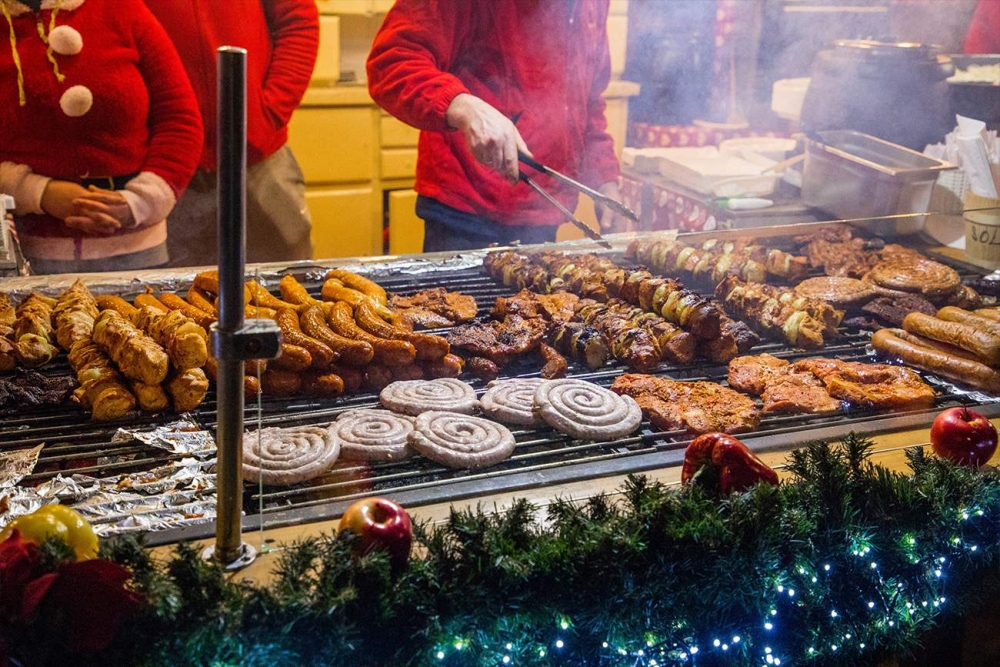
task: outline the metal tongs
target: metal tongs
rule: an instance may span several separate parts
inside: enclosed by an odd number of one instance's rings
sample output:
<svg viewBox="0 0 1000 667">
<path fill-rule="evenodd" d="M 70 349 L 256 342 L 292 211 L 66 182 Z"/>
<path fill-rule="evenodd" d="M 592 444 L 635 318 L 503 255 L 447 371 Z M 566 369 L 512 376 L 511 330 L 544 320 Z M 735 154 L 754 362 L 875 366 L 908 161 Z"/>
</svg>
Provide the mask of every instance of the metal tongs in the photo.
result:
<svg viewBox="0 0 1000 667">
<path fill-rule="evenodd" d="M 519 150 L 518 155 L 519 161 L 537 171 L 552 177 L 566 184 L 592 199 L 596 203 L 609 207 L 621 215 L 635 222 L 640 221 L 634 212 L 624 204 L 601 193 L 569 177 L 542 164 Z M 519 178 L 541 195 L 562 213 L 566 220 L 571 223 L 591 239 L 608 249 L 613 248 L 599 232 L 595 230 L 579 219 L 557 199 L 521 170 L 519 170 Z"/>
</svg>

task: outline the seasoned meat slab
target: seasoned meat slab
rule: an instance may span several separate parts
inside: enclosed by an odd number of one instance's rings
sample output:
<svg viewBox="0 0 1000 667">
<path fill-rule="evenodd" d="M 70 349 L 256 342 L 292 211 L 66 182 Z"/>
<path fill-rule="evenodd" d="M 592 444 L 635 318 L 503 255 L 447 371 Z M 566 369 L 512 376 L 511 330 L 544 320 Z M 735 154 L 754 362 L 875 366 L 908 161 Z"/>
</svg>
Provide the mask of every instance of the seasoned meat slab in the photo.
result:
<svg viewBox="0 0 1000 667">
<path fill-rule="evenodd" d="M 675 430 L 681 428 L 697 433 L 715 432 L 737 433 L 752 430 L 758 426 L 760 421 L 760 412 L 752 400 L 732 390 L 710 382 L 681 382 L 644 374 L 626 374 L 617 378 L 611 386 L 612 391 L 633 396 L 654 427 L 663 430 Z"/>
</svg>

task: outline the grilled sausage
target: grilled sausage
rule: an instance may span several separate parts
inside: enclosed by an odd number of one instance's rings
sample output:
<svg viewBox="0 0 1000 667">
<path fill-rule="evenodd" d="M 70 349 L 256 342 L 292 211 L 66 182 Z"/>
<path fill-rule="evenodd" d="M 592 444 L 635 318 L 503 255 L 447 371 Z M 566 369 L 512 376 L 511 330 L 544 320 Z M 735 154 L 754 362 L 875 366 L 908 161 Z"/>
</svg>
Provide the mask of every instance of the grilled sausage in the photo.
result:
<svg viewBox="0 0 1000 667">
<path fill-rule="evenodd" d="M 553 379 L 565 377 L 568 367 L 568 361 L 556 349 L 544 343 L 540 343 L 539 347 L 540 353 L 545 363 L 541 371 L 541 376 L 546 379 Z"/>
<path fill-rule="evenodd" d="M 134 322 L 139 309 L 137 308 L 120 297 L 112 295 L 103 295 L 96 297 L 97 307 L 101 310 L 106 310 L 108 309 L 117 311 L 128 319 Z"/>
<path fill-rule="evenodd" d="M 973 353 L 949 344 L 912 334 L 902 329 L 892 328 L 888 330 L 895 336 L 906 342 L 921 348 L 929 348 L 957 357 L 979 362 L 979 357 Z"/>
<path fill-rule="evenodd" d="M 334 373 L 310 371 L 302 374 L 301 392 L 307 395 L 329 398 L 341 396 L 344 392 L 345 384 L 342 378 Z"/>
<path fill-rule="evenodd" d="M 496 363 L 491 360 L 484 357 L 472 357 L 468 359 L 467 365 L 469 372 L 475 377 L 487 381 L 491 381 L 499 378 L 500 370 Z"/>
<path fill-rule="evenodd" d="M 1000 308 L 992 307 L 994 308 L 985 308 L 974 311 L 976 315 L 985 318 L 992 320 L 996 322 L 1000 322 Z"/>
<path fill-rule="evenodd" d="M 339 281 L 347 287 L 358 291 L 382 306 L 386 306 L 388 302 L 387 294 L 383 288 L 373 281 L 358 274 L 343 270 L 333 269 L 328 272 L 325 277 L 326 280 L 335 279 Z"/>
<path fill-rule="evenodd" d="M 152 294 L 150 293 L 143 293 L 136 296 L 134 300 L 134 306 L 138 309 L 145 307 L 151 307 L 156 309 L 165 313 L 171 310 Z"/>
<path fill-rule="evenodd" d="M 344 302 L 338 302 L 331 307 L 327 317 L 328 324 L 335 333 L 345 337 L 366 342 L 372 346 L 374 352 L 373 361 L 391 368 L 414 363 L 416 356 L 416 351 L 413 345 L 405 341 L 377 337 L 358 327 L 354 319 L 351 306 Z"/>
<path fill-rule="evenodd" d="M 279 289 L 284 300 L 288 302 L 302 306 L 317 306 L 323 303 L 311 296 L 306 289 L 294 276 L 286 275 L 279 281 Z"/>
<path fill-rule="evenodd" d="M 203 311 L 217 317 L 217 309 L 212 300 L 206 292 L 193 285 L 188 290 L 186 296 L 189 303 Z"/>
<path fill-rule="evenodd" d="M 948 321 L 917 312 L 911 312 L 904 318 L 903 327 L 908 332 L 960 347 L 974 353 L 982 360 L 991 365 L 1000 364 L 1000 337 L 966 324 Z"/>
<path fill-rule="evenodd" d="M 393 381 L 422 380 L 425 376 L 424 370 L 419 364 L 408 364 L 410 365 L 397 366 L 390 369 L 391 376 Z"/>
<path fill-rule="evenodd" d="M 297 309 L 297 304 L 286 302 L 272 295 L 269 291 L 254 280 L 250 280 L 245 283 L 245 289 L 249 290 L 250 296 L 250 304 L 278 310 L 283 309 Z"/>
<path fill-rule="evenodd" d="M 335 333 L 327 324 L 322 308 L 315 306 L 308 308 L 300 315 L 301 328 L 309 335 L 325 344 L 338 354 L 340 363 L 347 366 L 362 367 L 372 362 L 374 351 L 373 346 L 367 342 L 351 339 Z"/>
<path fill-rule="evenodd" d="M 302 379 L 299 373 L 269 368 L 261 377 L 261 384 L 264 395 L 282 397 L 291 396 L 297 394 L 302 384 Z"/>
<path fill-rule="evenodd" d="M 940 309 L 937 314 L 937 317 L 946 321 L 959 322 L 987 332 L 996 336 L 1000 336 L 1000 323 L 990 318 L 955 307 L 951 306 L 947 306 Z"/>
<path fill-rule="evenodd" d="M 192 305 L 176 294 L 165 292 L 160 294 L 158 298 L 163 305 L 172 310 L 179 310 L 185 315 L 199 324 L 207 331 L 216 320 L 214 316 Z"/>
<path fill-rule="evenodd" d="M 300 372 L 309 368 L 312 364 L 313 360 L 309 350 L 304 347 L 284 342 L 283 341 L 280 348 L 282 353 L 271 361 L 271 367 L 293 372 Z"/>
<path fill-rule="evenodd" d="M 364 370 L 363 388 L 368 391 L 373 392 L 379 392 L 393 381 L 391 370 L 383 366 L 376 364 L 370 364 Z"/>
<path fill-rule="evenodd" d="M 323 342 L 305 334 L 300 327 L 299 317 L 295 310 L 285 308 L 277 311 L 275 317 L 275 321 L 282 333 L 285 342 L 305 348 L 312 357 L 312 368 L 325 369 L 341 356 Z"/>
<path fill-rule="evenodd" d="M 412 332 L 387 323 L 379 317 L 376 310 L 370 303 L 360 303 L 354 310 L 354 317 L 357 324 L 360 328 L 377 337 L 405 341 L 413 345 L 416 351 L 416 361 L 438 361 L 450 352 L 450 346 L 447 340 L 443 337 L 430 334 Z"/>
<path fill-rule="evenodd" d="M 197 274 L 193 281 L 193 286 L 201 290 L 214 294 L 218 294 L 220 290 L 219 285 L 219 278 L 217 269 L 203 272 Z"/>
<path fill-rule="evenodd" d="M 898 336 L 899 330 L 891 329 L 884 329 L 875 333 L 872 338 L 872 345 L 881 356 L 902 361 L 909 365 L 958 383 L 967 385 L 993 393 L 1000 393 L 1000 372 L 978 361 L 952 355 L 935 348 L 919 346 Z"/>
<path fill-rule="evenodd" d="M 250 375 L 245 375 L 243 379 L 244 395 L 246 399 L 254 399 L 260 392 L 260 385 L 257 377 Z M 208 375 L 214 383 L 218 384 L 218 361 L 212 357 L 209 357 L 206 362 L 205 369 Z"/>
<path fill-rule="evenodd" d="M 456 378 L 460 376 L 463 371 L 464 365 L 464 360 L 457 355 L 450 353 L 438 361 L 422 364 L 426 379 L 447 378 Z M 483 359 L 485 362 L 490 360 Z M 496 373 L 499 374 L 499 368 Z"/>
<path fill-rule="evenodd" d="M 340 376 L 344 384 L 344 393 L 349 394 L 357 394 L 361 389 L 364 379 L 364 375 L 362 371 L 357 368 L 334 364 L 328 369 L 330 373 Z"/>
<path fill-rule="evenodd" d="M 342 301 L 348 303 L 352 308 L 357 307 L 360 303 L 367 302 L 371 304 L 376 310 L 380 317 L 389 321 L 394 320 L 395 314 L 384 305 L 379 303 L 370 297 L 359 291 L 345 286 L 338 279 L 327 279 L 322 288 L 322 294 L 323 298 L 333 302 Z"/>
<path fill-rule="evenodd" d="M 275 319 L 277 311 L 271 308 L 261 307 L 250 305 L 244 305 L 244 317 L 250 319 Z"/>
</svg>

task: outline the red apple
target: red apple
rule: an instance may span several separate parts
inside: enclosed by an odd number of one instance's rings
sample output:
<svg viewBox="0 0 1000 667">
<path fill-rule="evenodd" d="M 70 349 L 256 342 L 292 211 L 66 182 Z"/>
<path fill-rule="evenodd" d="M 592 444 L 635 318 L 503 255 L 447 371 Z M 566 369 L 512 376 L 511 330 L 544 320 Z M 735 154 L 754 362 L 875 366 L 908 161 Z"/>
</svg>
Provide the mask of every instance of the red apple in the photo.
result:
<svg viewBox="0 0 1000 667">
<path fill-rule="evenodd" d="M 980 466 L 988 462 L 995 452 L 998 442 L 998 431 L 984 415 L 964 407 L 956 407 L 942 411 L 935 419 L 930 430 L 930 439 L 934 452 L 939 456 L 961 464 Z"/>
<path fill-rule="evenodd" d="M 394 568 L 398 569 L 405 565 L 409 557 L 412 540 L 412 525 L 409 516 L 401 506 L 387 499 L 374 497 L 357 501 L 347 508 L 339 523 L 339 531 L 351 530 L 357 537 L 354 542 L 354 554 L 359 557 L 377 549 L 386 551 Z"/>
</svg>

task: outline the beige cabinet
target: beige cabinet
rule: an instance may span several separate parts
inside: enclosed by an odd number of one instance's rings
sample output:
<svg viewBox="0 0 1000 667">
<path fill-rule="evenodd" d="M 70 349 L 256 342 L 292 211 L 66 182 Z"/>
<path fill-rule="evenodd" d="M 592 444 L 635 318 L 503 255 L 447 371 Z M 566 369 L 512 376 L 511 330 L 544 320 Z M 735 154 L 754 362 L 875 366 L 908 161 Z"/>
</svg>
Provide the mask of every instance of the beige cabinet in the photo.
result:
<svg viewBox="0 0 1000 667">
<path fill-rule="evenodd" d="M 390 191 L 386 196 L 388 211 L 389 253 L 394 255 L 418 253 L 422 251 L 424 238 L 424 227 L 423 222 L 415 213 L 417 194 L 413 189 Z"/>
</svg>

